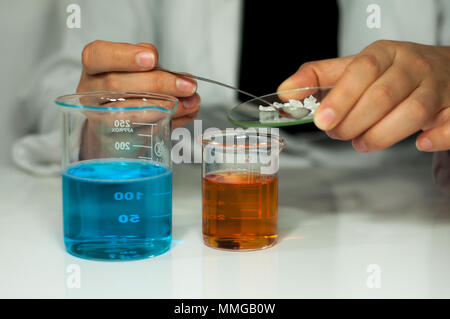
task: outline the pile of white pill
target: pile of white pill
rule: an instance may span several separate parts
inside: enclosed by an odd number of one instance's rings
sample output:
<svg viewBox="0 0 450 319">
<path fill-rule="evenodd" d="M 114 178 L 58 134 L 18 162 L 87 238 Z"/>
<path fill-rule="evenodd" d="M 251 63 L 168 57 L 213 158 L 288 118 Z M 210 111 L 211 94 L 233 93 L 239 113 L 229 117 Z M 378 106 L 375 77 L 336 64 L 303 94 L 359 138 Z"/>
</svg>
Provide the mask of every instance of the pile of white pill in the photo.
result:
<svg viewBox="0 0 450 319">
<path fill-rule="evenodd" d="M 315 111 L 320 104 L 314 96 L 310 95 L 310 96 L 304 99 L 303 102 L 299 100 L 291 99 L 285 103 L 274 102 L 272 106 L 259 106 L 259 119 L 261 123 L 266 123 L 276 121 L 278 121 L 280 118 L 278 111 L 274 107 L 281 109 L 285 112 L 291 114 L 294 118 L 298 115 L 303 113 L 303 109 L 305 108 L 310 110 L 310 115 L 313 115 Z"/>
</svg>

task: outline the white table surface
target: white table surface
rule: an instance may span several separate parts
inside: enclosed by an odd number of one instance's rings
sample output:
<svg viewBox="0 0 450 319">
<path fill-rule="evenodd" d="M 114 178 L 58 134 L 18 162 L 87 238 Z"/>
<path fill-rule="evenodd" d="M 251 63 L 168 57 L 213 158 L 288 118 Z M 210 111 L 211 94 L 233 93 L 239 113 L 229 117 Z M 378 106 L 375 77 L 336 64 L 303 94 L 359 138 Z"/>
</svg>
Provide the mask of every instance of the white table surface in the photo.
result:
<svg viewBox="0 0 450 319">
<path fill-rule="evenodd" d="M 288 165 L 280 168 L 279 229 L 281 239 L 277 245 L 267 250 L 251 252 L 227 252 L 208 248 L 201 243 L 201 191 L 200 166 L 190 165 L 176 166 L 174 171 L 173 246 L 169 252 L 152 259 L 127 262 L 104 262 L 79 259 L 65 252 L 62 237 L 61 183 L 57 177 L 38 178 L 8 166 L 0 167 L 0 298 L 345 298 L 450 298 L 450 197 L 439 192 L 433 184 L 430 171 L 431 156 L 420 155 L 417 160 L 392 161 L 387 167 L 328 167 L 294 168 Z M 380 288 L 368 288 L 367 281 L 369 276 L 368 267 L 374 264 L 380 269 Z M 72 288 L 67 282 L 74 268 L 79 269 L 80 288 Z"/>
</svg>

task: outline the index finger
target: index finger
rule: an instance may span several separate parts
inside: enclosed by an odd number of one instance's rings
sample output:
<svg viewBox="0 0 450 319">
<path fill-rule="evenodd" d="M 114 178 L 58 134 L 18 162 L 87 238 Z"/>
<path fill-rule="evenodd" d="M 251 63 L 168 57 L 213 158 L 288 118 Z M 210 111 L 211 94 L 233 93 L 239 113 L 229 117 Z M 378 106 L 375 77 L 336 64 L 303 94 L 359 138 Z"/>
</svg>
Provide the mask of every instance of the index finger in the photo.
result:
<svg viewBox="0 0 450 319">
<path fill-rule="evenodd" d="M 82 62 L 86 73 L 90 75 L 114 71 L 121 72 L 126 72 L 147 71 L 152 69 L 157 63 L 157 50 L 153 45 L 149 44 L 144 46 L 125 43 L 112 42 L 97 40 L 90 43 L 83 49 L 82 56 Z"/>
<path fill-rule="evenodd" d="M 279 86 L 277 92 L 281 91 L 304 87 L 331 86 L 335 84 L 341 76 L 349 63 L 353 60 L 354 56 L 347 56 L 347 57 L 328 59 L 310 62 L 304 64 L 298 69 L 296 73 L 291 76 L 287 79 Z"/>
</svg>

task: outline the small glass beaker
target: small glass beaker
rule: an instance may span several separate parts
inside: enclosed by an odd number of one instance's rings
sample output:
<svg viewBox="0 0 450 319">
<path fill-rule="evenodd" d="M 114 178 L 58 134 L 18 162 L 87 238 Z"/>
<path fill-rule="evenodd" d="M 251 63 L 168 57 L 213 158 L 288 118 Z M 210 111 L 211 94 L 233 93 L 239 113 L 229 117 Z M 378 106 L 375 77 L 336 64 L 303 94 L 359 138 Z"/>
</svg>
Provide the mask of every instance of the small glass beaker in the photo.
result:
<svg viewBox="0 0 450 319">
<path fill-rule="evenodd" d="M 125 260 L 145 258 L 158 255 L 167 251 L 171 245 L 172 227 L 172 167 L 170 154 L 171 148 L 171 119 L 178 103 L 176 97 L 147 93 L 89 92 L 85 93 L 62 96 L 55 101 L 62 109 L 62 177 L 64 240 L 67 251 L 76 256 L 89 259 L 112 260 Z"/>
<path fill-rule="evenodd" d="M 279 154 L 286 144 L 278 134 L 278 129 L 256 128 L 244 129 L 231 129 L 206 133 L 201 138 L 203 148 L 202 175 L 202 227 L 204 243 L 208 246 L 215 248 L 231 250 L 253 250 L 267 248 L 275 244 L 278 236 L 277 231 L 278 205 L 278 179 L 277 175 Z"/>
</svg>

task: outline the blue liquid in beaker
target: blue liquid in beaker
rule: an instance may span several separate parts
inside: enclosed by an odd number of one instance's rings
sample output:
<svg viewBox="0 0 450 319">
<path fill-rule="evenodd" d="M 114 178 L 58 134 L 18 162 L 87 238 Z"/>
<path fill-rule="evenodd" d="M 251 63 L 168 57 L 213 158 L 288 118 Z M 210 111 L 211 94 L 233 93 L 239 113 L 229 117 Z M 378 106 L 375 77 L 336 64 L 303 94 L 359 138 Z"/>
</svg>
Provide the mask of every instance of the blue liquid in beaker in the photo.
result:
<svg viewBox="0 0 450 319">
<path fill-rule="evenodd" d="M 168 250 L 171 242 L 172 210 L 172 170 L 145 161 L 123 160 L 92 160 L 83 162 L 69 168 L 62 174 L 63 188 L 64 239 L 67 251 L 76 256 L 91 259 L 136 259 L 154 256 L 161 254 Z"/>
</svg>

